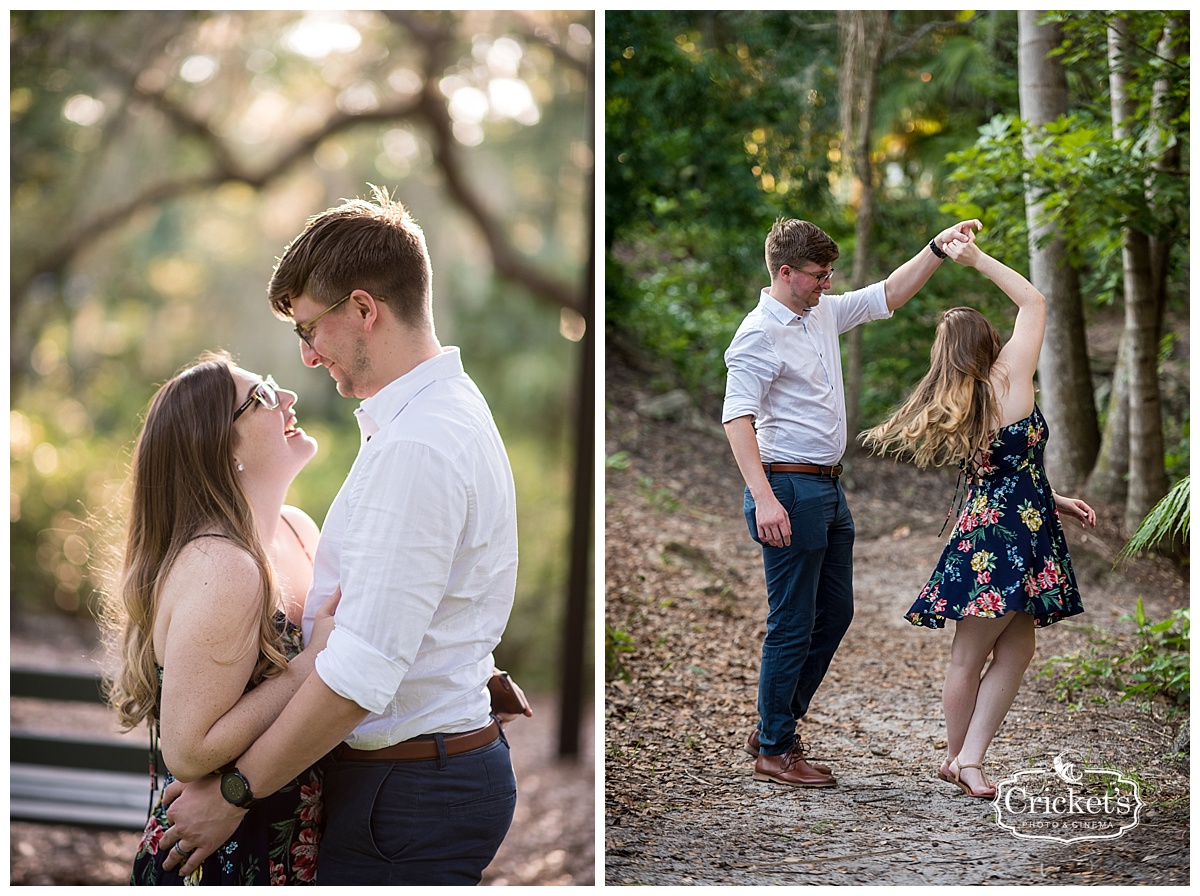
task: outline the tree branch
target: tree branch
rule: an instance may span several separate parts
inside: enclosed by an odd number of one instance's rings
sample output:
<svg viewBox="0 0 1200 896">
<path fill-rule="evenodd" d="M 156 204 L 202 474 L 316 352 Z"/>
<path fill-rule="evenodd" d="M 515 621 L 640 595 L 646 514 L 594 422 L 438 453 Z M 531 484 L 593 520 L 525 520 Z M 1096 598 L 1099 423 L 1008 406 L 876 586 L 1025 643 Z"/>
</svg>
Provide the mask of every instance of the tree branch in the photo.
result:
<svg viewBox="0 0 1200 896">
<path fill-rule="evenodd" d="M 417 15 L 392 10 L 388 17 L 409 29 L 439 65 L 431 64 L 424 74 L 425 89 L 421 96 L 360 113 L 335 112 L 317 129 L 294 143 L 267 165 L 253 170 L 239 160 L 231 144 L 219 137 L 211 124 L 178 104 L 162 92 L 143 88 L 117 63 L 115 69 L 126 77 L 135 98 L 162 113 L 178 132 L 199 140 L 211 155 L 214 163 L 210 171 L 153 184 L 125 201 L 80 224 L 39 256 L 12 284 L 14 297 L 23 296 L 39 273 L 64 269 L 74 257 L 140 212 L 177 198 L 231 182 L 240 182 L 258 190 L 283 174 L 293 165 L 311 155 L 323 140 L 359 125 L 408 119 L 424 122 L 434 134 L 435 160 L 443 169 L 451 195 L 482 231 L 499 275 L 527 289 L 536 299 L 586 314 L 585 303 L 578 291 L 533 267 L 505 238 L 499 223 L 468 184 L 453 136 L 443 96 L 436 92 L 434 72 L 442 70 L 452 35 Z M 14 323 L 23 303 L 15 299 L 11 306 Z"/>
</svg>

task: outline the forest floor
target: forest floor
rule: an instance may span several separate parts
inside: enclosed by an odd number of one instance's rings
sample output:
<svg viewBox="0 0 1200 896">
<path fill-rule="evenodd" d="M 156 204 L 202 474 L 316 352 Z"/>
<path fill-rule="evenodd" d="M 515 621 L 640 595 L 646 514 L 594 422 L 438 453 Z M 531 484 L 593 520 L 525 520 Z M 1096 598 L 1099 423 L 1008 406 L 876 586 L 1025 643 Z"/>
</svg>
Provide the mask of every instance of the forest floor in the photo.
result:
<svg viewBox="0 0 1200 896">
<path fill-rule="evenodd" d="M 558 695 L 528 693 L 535 717 L 517 719 L 505 726 L 519 789 L 514 824 L 496 857 L 484 873 L 484 886 L 526 886 L 593 885 L 596 879 L 597 822 L 596 818 L 595 713 L 589 705 L 584 708 L 578 761 L 557 758 Z M 16 885 L 126 885 L 141 835 L 133 832 L 103 831 L 74 827 L 14 822 L 10 824 L 10 883 Z M 95 670 L 95 648 L 88 631 L 60 620 L 13 618 L 10 642 L 10 663 L 40 668 Z M 10 701 L 10 722 L 47 731 L 72 730 L 116 736 L 115 721 L 105 707 L 66 707 L 34 701 Z"/>
<path fill-rule="evenodd" d="M 954 489 L 954 475 L 858 456 L 848 462 L 844 482 L 856 524 L 855 619 L 801 729 L 810 755 L 831 765 L 839 786 L 826 790 L 792 788 L 752 779 L 753 761 L 741 748 L 754 724 L 759 653 L 765 629 L 765 601 L 760 548 L 750 540 L 741 512 L 742 481 L 720 427 L 680 404 L 673 420 L 657 420 L 646 406 L 654 374 L 609 354 L 606 377 L 605 621 L 618 674 L 607 676 L 605 710 L 605 883 L 611 885 L 957 884 L 1132 885 L 1190 883 L 1189 762 L 1172 751 L 1182 719 L 1159 703 L 1140 705 L 1089 689 L 1060 702 L 1052 656 L 1086 652 L 1102 637 L 1128 650 L 1133 608 L 1140 596 L 1150 619 L 1161 620 L 1189 602 L 1188 576 L 1168 561 L 1142 559 L 1113 566 L 1122 544 L 1114 509 L 1101 507 L 1096 531 L 1067 530 L 1086 613 L 1038 631 L 1038 653 L 986 759 L 993 782 L 1029 769 L 1047 770 L 1059 754 L 1119 772 L 1137 782 L 1144 805 L 1137 824 L 1116 839 L 1057 841 L 1019 838 L 997 824 L 997 809 L 934 777 L 946 745 L 940 698 L 952 631 L 916 629 L 901 617 L 925 582 L 944 542 L 939 535 Z"/>
</svg>

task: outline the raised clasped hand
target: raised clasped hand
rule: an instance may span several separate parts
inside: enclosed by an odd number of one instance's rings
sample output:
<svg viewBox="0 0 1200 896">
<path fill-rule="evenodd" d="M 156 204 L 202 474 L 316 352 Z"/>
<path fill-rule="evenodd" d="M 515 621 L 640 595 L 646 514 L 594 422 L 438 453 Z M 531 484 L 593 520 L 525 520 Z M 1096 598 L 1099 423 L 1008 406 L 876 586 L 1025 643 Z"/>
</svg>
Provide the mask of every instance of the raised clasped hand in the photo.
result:
<svg viewBox="0 0 1200 896">
<path fill-rule="evenodd" d="M 975 240 L 975 230 L 982 230 L 982 222 L 976 219 L 971 219 L 962 221 L 943 231 L 935 238 L 936 242 L 945 252 L 951 242 L 956 241 L 972 244 Z"/>
<path fill-rule="evenodd" d="M 974 241 L 964 241 L 955 239 L 946 243 L 943 250 L 952 261 L 961 265 L 972 267 L 977 263 L 982 253 Z"/>
</svg>

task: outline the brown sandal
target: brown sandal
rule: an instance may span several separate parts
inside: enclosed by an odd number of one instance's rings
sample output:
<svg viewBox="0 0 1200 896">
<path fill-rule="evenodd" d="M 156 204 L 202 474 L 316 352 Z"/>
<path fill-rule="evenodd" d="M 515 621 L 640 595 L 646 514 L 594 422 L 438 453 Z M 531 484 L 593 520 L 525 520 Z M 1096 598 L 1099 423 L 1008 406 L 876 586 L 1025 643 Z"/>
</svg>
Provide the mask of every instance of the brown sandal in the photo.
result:
<svg viewBox="0 0 1200 896">
<path fill-rule="evenodd" d="M 968 764 L 964 765 L 959 765 L 957 771 L 952 771 L 952 782 L 961 788 L 965 794 L 971 797 L 981 799 L 985 799 L 990 801 L 995 799 L 996 795 L 995 787 L 985 773 L 981 764 Z M 979 769 L 988 787 L 992 789 L 991 793 L 976 792 L 961 780 L 960 776 L 961 770 L 971 768 Z"/>
</svg>

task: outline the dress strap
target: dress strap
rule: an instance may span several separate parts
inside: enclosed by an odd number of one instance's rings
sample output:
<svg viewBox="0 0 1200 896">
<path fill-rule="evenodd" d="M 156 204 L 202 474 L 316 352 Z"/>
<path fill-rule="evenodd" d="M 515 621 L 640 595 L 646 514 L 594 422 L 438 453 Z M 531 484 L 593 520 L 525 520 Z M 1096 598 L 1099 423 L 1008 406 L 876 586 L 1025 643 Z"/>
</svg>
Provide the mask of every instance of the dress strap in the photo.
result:
<svg viewBox="0 0 1200 896">
<path fill-rule="evenodd" d="M 307 559 L 312 563 L 313 559 L 295 527 L 290 522 L 285 516 L 281 515 L 281 519 L 288 527 L 292 531 L 301 547 Z"/>
<path fill-rule="evenodd" d="M 973 455 L 958 462 L 959 472 L 956 482 L 954 495 L 947 516 L 939 533 L 940 538 L 950 520 L 956 518 L 962 511 L 960 504 L 960 495 L 964 502 L 973 480 L 979 475 L 980 464 Z"/>
<path fill-rule="evenodd" d="M 960 498 L 960 493 L 965 494 L 963 490 L 964 479 L 966 478 L 966 462 L 959 462 L 959 473 L 956 482 L 954 495 L 945 520 L 939 534 L 939 538 L 941 537 L 950 520 L 956 517 Z"/>
</svg>

